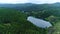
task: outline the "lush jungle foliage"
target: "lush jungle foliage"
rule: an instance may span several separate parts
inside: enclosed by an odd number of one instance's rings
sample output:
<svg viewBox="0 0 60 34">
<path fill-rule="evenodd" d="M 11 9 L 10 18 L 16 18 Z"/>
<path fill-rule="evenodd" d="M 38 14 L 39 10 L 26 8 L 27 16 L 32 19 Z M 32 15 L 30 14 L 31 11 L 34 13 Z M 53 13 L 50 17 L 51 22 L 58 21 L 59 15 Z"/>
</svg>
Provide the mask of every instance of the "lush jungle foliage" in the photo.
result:
<svg viewBox="0 0 60 34">
<path fill-rule="evenodd" d="M 27 15 L 22 13 L 22 12 L 12 9 L 6 8 L 0 8 L 0 34 L 46 34 L 47 31 L 44 29 L 37 27 L 31 23 L 26 20 L 27 16 Z M 43 32 L 45 33 L 42 33 Z"/>
<path fill-rule="evenodd" d="M 34 4 L 28 3 L 26 4 L 0 4 L 1 8 L 0 9 L 0 34 L 47 34 L 48 33 L 47 29 L 44 29 L 37 27 L 31 23 L 27 21 L 27 17 L 29 16 L 33 16 L 37 18 L 38 18 L 51 22 L 52 25 L 55 25 L 59 20 L 60 22 L 60 3 L 52 4 Z"/>
</svg>

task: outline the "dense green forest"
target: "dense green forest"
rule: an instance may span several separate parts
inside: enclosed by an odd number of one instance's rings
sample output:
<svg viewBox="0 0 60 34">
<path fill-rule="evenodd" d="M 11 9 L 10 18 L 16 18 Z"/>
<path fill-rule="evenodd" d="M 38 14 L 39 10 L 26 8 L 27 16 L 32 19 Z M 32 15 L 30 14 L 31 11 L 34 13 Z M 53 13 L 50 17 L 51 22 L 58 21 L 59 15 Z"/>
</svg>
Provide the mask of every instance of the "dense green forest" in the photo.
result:
<svg viewBox="0 0 60 34">
<path fill-rule="evenodd" d="M 25 14 L 21 12 L 14 9 L 6 8 L 0 8 L 0 34 L 32 34 L 36 33 L 37 34 L 42 34 L 47 33 L 45 32 L 44 31 L 45 31 L 47 30 L 37 27 L 31 23 L 26 20 L 27 17 L 29 17 Z M 42 33 L 43 31 L 45 33 L 43 33 Z"/>
<path fill-rule="evenodd" d="M 60 24 L 59 20 L 60 22 L 60 3 L 48 4 L 35 4 L 27 3 L 25 4 L 0 4 L 0 34 L 47 34 L 48 33 L 48 29 L 46 29 L 40 28 L 31 23 L 27 21 L 27 17 L 29 16 L 33 16 L 37 18 L 45 20 L 51 22 L 51 24 L 55 27 L 57 25 L 54 25 L 58 23 L 59 24 Z M 59 26 L 60 25 L 58 25 L 58 26 Z M 57 27 L 57 29 L 58 29 L 58 28 Z"/>
</svg>

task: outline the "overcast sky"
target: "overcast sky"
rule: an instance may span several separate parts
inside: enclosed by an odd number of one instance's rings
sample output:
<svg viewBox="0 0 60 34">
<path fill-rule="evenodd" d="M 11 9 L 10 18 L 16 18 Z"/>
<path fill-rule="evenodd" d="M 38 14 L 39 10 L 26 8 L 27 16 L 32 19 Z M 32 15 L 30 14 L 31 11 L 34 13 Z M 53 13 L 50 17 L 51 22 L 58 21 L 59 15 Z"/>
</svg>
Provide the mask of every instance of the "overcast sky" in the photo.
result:
<svg viewBox="0 0 60 34">
<path fill-rule="evenodd" d="M 35 3 L 39 4 L 44 3 L 51 3 L 60 2 L 60 0 L 0 0 L 0 3 L 10 3 L 14 4 L 19 3 Z"/>
</svg>

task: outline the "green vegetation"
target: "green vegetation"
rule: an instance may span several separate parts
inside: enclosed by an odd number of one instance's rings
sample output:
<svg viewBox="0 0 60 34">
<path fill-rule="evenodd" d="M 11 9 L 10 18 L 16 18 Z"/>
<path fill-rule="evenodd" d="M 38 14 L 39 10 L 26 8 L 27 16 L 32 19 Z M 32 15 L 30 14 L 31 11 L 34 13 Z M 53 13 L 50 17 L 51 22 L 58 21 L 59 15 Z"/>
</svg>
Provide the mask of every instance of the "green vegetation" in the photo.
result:
<svg viewBox="0 0 60 34">
<path fill-rule="evenodd" d="M 29 3 L 25 4 L 1 4 L 0 13 L 0 34 L 47 34 L 49 29 L 46 29 L 40 28 L 27 21 L 27 17 L 29 16 L 33 16 L 37 18 L 38 18 L 51 22 L 51 23 L 56 30 L 53 32 L 53 34 L 57 34 L 57 32 L 60 32 L 60 28 L 59 30 L 60 26 L 59 28 L 60 24 L 59 26 L 60 22 L 60 3 L 58 4 L 34 4 Z M 4 7 L 5 7 L 5 8 L 4 9 Z"/>
<path fill-rule="evenodd" d="M 54 27 L 55 27 L 55 32 L 54 30 L 53 34 L 60 34 L 60 21 L 56 23 Z"/>
<path fill-rule="evenodd" d="M 34 25 L 26 20 L 27 16 L 27 15 L 22 13 L 22 12 L 12 9 L 6 8 L 0 8 L 0 34 L 42 34 L 46 34 L 47 31 L 45 29 L 39 28 Z M 43 33 L 43 32 L 44 32 L 45 33 Z"/>
</svg>

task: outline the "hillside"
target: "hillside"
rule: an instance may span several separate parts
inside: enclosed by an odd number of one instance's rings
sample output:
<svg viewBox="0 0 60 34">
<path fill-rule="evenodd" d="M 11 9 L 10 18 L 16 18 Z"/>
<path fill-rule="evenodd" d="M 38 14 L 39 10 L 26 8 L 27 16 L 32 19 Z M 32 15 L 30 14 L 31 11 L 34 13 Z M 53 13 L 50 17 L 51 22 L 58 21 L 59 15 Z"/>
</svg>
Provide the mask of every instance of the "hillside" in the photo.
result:
<svg viewBox="0 0 60 34">
<path fill-rule="evenodd" d="M 31 23 L 26 20 L 27 16 L 28 15 L 23 14 L 23 13 L 16 10 L 5 8 L 0 8 L 0 34 L 46 34 L 46 30 L 41 28 L 37 27 Z M 42 33 L 43 32 L 45 33 Z"/>
<path fill-rule="evenodd" d="M 48 4 L 35 4 L 31 3 L 19 4 L 0 4 L 0 7 L 11 8 L 12 8 L 23 11 L 40 11 L 52 9 L 60 9 L 60 3 L 56 2 L 58 3 Z"/>
<path fill-rule="evenodd" d="M 48 29 L 43 29 L 36 26 L 26 20 L 28 16 L 31 16 L 41 19 L 51 22 L 52 25 L 54 26 L 58 26 L 59 23 L 57 22 L 60 21 L 60 3 L 48 4 L 37 4 L 27 3 L 25 4 L 0 4 L 0 33 L 3 34 L 47 34 L 48 33 Z M 53 25 L 56 24 L 57 23 L 57 25 Z M 60 27 L 56 28 L 57 29 Z M 55 33 L 55 32 L 54 31 L 54 33 Z"/>
</svg>

